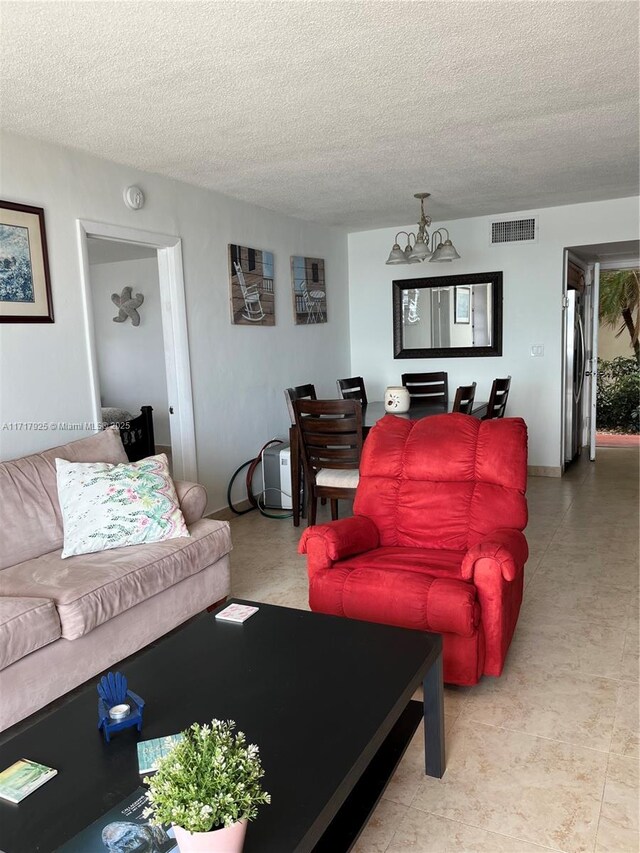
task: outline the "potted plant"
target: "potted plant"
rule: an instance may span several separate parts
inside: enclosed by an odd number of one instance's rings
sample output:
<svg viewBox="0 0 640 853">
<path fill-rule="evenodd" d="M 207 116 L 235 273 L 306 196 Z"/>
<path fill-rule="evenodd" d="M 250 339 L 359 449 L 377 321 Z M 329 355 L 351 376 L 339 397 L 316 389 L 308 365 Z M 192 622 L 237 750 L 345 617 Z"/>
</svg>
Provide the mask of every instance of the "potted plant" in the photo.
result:
<svg viewBox="0 0 640 853">
<path fill-rule="evenodd" d="M 256 818 L 258 805 L 270 803 L 270 795 L 263 790 L 260 781 L 264 773 L 259 756 L 258 746 L 247 744 L 245 735 L 241 732 L 234 734 L 235 722 L 213 719 L 209 725 L 194 724 L 183 733 L 183 737 L 159 763 L 157 774 L 144 780 L 149 786 L 148 797 L 150 805 L 145 814 L 154 825 L 172 823 L 181 853 L 238 853 L 242 850 L 248 821 Z"/>
</svg>

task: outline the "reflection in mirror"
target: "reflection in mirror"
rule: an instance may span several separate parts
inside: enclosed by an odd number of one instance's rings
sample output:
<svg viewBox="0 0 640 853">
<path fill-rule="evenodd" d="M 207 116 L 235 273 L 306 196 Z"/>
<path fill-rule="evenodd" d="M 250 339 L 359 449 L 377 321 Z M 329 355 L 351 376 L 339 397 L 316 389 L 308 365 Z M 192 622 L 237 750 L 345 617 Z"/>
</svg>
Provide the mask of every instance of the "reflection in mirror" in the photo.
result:
<svg viewBox="0 0 640 853">
<path fill-rule="evenodd" d="M 403 343 L 406 348 L 486 347 L 492 344 L 491 312 L 492 283 L 470 285 L 404 290 L 402 296 L 403 318 Z"/>
<path fill-rule="evenodd" d="M 487 273 L 394 281 L 394 354 L 396 358 L 411 358 L 453 356 L 486 356 L 501 355 L 502 323 L 502 272 Z"/>
</svg>

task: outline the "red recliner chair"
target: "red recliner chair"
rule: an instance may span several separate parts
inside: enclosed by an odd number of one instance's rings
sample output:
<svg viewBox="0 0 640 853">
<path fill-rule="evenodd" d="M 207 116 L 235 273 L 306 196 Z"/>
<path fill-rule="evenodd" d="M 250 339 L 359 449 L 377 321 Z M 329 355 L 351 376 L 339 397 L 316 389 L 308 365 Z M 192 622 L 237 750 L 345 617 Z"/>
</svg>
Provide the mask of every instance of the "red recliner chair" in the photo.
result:
<svg viewBox="0 0 640 853">
<path fill-rule="evenodd" d="M 522 531 L 526 526 L 527 431 L 523 419 L 510 418 L 482 421 L 463 414 L 445 414 L 414 421 L 388 416 L 373 427 L 364 445 L 353 517 L 305 529 L 298 550 L 308 555 L 309 605 L 315 611 L 443 634 L 444 682 L 462 685 L 474 685 L 482 674 L 500 676 L 522 602 L 524 565 L 529 551 Z"/>
</svg>

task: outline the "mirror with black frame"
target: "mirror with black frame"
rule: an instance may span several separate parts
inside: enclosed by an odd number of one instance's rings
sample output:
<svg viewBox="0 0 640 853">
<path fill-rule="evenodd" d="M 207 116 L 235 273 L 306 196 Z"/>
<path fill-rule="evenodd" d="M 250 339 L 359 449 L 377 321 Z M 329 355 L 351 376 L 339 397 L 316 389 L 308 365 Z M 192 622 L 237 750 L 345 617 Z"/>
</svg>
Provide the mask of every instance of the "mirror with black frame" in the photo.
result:
<svg viewBox="0 0 640 853">
<path fill-rule="evenodd" d="M 426 358 L 502 356 L 502 271 L 473 274 L 398 280 L 393 281 L 394 358 Z"/>
</svg>

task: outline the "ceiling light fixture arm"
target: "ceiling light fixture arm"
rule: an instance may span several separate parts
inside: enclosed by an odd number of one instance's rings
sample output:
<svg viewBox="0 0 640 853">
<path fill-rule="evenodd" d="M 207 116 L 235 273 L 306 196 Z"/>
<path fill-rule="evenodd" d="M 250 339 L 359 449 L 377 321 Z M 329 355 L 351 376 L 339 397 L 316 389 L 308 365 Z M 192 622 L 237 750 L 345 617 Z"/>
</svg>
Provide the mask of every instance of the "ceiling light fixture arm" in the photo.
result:
<svg viewBox="0 0 640 853">
<path fill-rule="evenodd" d="M 434 238 L 436 234 L 439 234 L 441 238 L 442 236 L 442 232 L 446 232 L 446 238 L 444 239 L 450 239 L 450 236 L 447 228 L 446 228 L 442 226 L 432 232 L 432 238 Z"/>
<path fill-rule="evenodd" d="M 430 238 L 427 229 L 431 224 L 431 218 L 425 214 L 424 207 L 424 200 L 429 197 L 429 193 L 419 193 L 414 196 L 420 200 L 421 212 L 417 235 L 415 239 L 414 244 L 407 256 L 407 261 L 410 263 L 422 262 L 431 256 L 432 251 L 429 247 Z"/>
<path fill-rule="evenodd" d="M 417 240 L 422 239 L 428 246 L 429 236 L 427 229 L 432 223 L 432 217 L 425 215 L 424 206 L 424 199 L 430 195 L 421 193 L 422 194 L 416 194 L 416 198 L 420 198 L 421 210 L 421 214 L 419 223 Z"/>
</svg>

